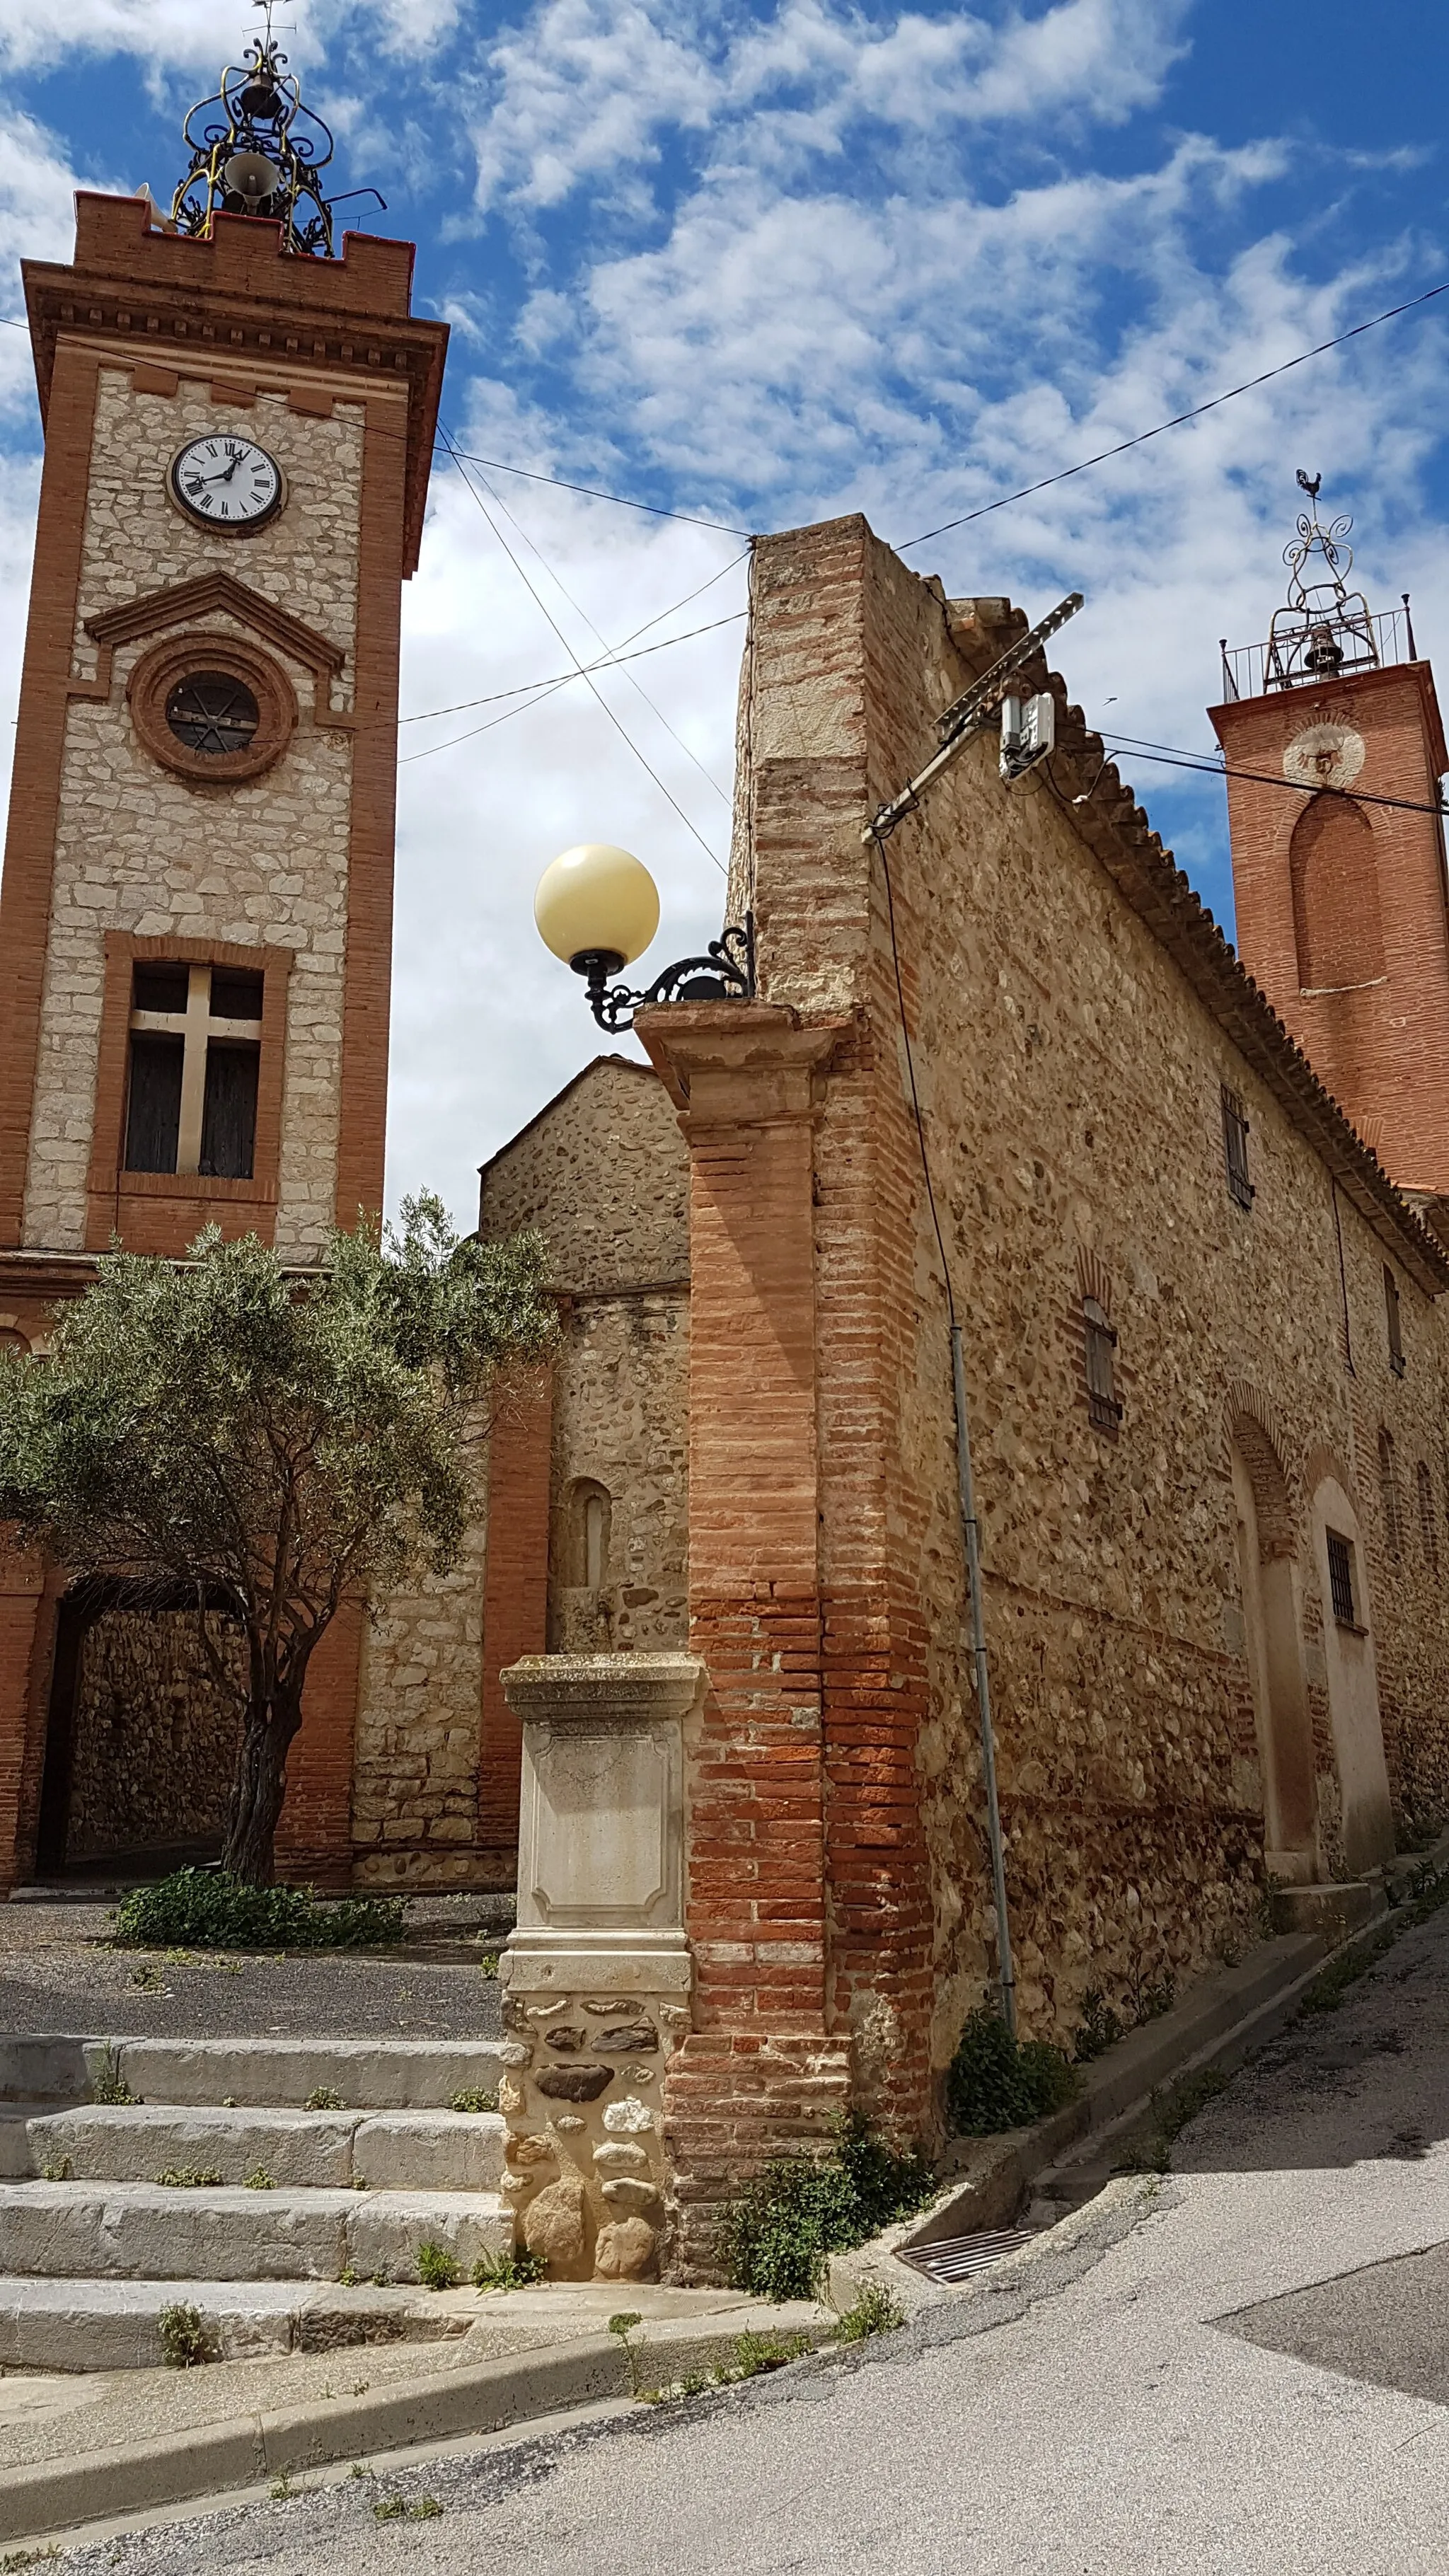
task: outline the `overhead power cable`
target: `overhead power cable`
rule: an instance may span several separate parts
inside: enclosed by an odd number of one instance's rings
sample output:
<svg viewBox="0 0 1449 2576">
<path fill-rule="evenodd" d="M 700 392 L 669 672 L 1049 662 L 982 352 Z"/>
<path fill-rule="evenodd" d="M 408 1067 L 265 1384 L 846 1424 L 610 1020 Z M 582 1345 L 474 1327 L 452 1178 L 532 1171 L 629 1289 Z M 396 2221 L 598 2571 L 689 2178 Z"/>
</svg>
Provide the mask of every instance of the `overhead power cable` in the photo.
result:
<svg viewBox="0 0 1449 2576">
<path fill-rule="evenodd" d="M 671 509 L 590 486 L 535 469 L 528 469 L 454 448 L 450 453 L 494 471 L 499 471 L 605 501 L 637 511 L 700 526 L 718 532 L 750 537 L 753 531 L 690 512 Z"/>
<path fill-rule="evenodd" d="M 1152 749 L 1134 738 L 1103 734 L 1103 743 L 1119 743 L 1135 757 L 1155 765 L 1177 767 L 1222 780 L 1233 779 L 1269 786 L 1304 797 L 1323 795 L 1340 797 L 1349 802 L 1443 817 L 1449 809 L 1443 805 L 1379 795 L 1350 786 L 1342 787 L 1293 780 L 1280 774 L 1255 772 L 1234 767 L 1210 754 L 1197 754 L 1167 746 Z"/>
<path fill-rule="evenodd" d="M 483 695 L 470 701 L 456 702 L 436 709 L 420 711 L 397 718 L 400 725 L 431 721 L 456 712 L 464 712 L 570 682 L 581 674 L 570 670 Z M 608 651 L 585 668 L 592 672 L 614 669 L 627 662 L 669 649 L 674 645 L 716 631 L 731 623 L 740 622 L 749 612 L 741 610 L 697 628 L 639 647 L 634 651 Z"/>
<path fill-rule="evenodd" d="M 544 572 L 575 615 L 581 619 L 600 646 L 607 650 L 607 641 L 582 605 L 576 600 L 541 549 L 492 486 L 485 483 L 484 487 L 524 544 L 528 546 Z M 716 795 L 729 809 L 732 801 L 630 670 L 625 673 L 627 682 Z"/>
<path fill-rule="evenodd" d="M 934 527 L 899 545 L 898 550 L 903 552 L 1081 474 L 1209 412 L 1366 333 L 1449 292 L 1449 279 L 1364 321 L 1195 406 L 1076 463 Z"/>
<path fill-rule="evenodd" d="M 574 666 L 575 673 L 585 681 L 598 704 L 631 752 L 721 875 L 727 875 L 727 870 L 624 726 L 573 649 L 566 634 L 545 603 L 458 456 L 446 428 L 439 431 L 463 481 L 511 563 Z"/>
</svg>

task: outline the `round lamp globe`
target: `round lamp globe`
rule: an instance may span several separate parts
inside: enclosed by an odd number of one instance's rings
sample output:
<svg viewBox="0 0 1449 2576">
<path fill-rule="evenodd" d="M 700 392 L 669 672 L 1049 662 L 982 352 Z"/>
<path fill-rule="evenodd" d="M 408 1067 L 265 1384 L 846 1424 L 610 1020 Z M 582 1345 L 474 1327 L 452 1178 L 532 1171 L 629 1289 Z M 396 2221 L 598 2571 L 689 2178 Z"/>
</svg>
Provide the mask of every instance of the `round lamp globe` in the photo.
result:
<svg viewBox="0 0 1449 2576">
<path fill-rule="evenodd" d="M 610 844 L 588 843 L 574 846 L 555 858 L 540 878 L 534 904 L 536 925 L 547 948 L 567 964 L 586 957 L 617 959 L 616 972 L 646 951 L 658 929 L 660 910 L 657 887 L 645 866 L 628 851 Z"/>
</svg>

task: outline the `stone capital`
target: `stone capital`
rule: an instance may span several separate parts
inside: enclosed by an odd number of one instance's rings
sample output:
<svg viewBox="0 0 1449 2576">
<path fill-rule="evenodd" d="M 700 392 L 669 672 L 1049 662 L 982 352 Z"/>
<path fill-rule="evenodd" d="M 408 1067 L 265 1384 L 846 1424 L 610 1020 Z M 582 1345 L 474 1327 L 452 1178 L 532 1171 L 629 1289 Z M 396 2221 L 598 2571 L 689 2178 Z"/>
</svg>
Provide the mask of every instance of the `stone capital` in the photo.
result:
<svg viewBox="0 0 1449 2576">
<path fill-rule="evenodd" d="M 819 1079 L 849 1019 L 844 1014 L 808 1021 L 787 1005 L 729 1002 L 712 1004 L 661 1004 L 637 1014 L 635 1030 L 680 1111 L 688 1114 L 692 1126 L 771 1125 L 813 1118 L 819 1103 Z"/>
<path fill-rule="evenodd" d="M 510 1710 L 526 1725 L 620 1731 L 685 1718 L 703 1688 L 706 1670 L 700 1659 L 685 1653 L 550 1655 L 523 1658 L 500 1675 Z"/>
</svg>

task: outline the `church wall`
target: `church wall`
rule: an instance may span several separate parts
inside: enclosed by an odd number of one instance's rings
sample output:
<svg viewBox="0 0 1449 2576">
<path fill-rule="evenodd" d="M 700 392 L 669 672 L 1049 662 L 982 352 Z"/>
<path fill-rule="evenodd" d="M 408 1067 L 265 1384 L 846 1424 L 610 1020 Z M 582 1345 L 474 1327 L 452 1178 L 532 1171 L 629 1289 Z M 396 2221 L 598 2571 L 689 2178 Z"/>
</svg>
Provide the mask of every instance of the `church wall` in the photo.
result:
<svg viewBox="0 0 1449 2576">
<path fill-rule="evenodd" d="M 123 694 L 127 677 L 154 637 L 116 650 L 109 700 L 71 699 L 67 716 L 24 1227 L 25 1242 L 64 1250 L 83 1247 L 108 930 L 292 950 L 275 1244 L 289 1260 L 317 1258 L 332 1220 L 336 1183 L 352 757 L 349 735 L 312 728 L 313 673 L 280 654 L 304 714 L 279 763 L 253 781 L 199 788 L 159 767 L 140 746 Z M 213 403 L 208 384 L 185 380 L 173 397 L 134 391 L 130 369 L 103 366 L 99 374 L 74 645 L 76 675 L 94 677 L 97 651 L 82 622 L 156 587 L 226 570 L 349 651 L 349 664 L 334 692 L 344 706 L 351 680 L 362 476 L 363 406 L 339 402 L 330 421 L 291 410 L 286 394 L 261 392 L 253 404 Z M 193 527 L 165 498 L 164 465 L 188 436 L 223 429 L 255 436 L 277 456 L 289 478 L 288 504 L 257 540 L 230 539 Z M 228 616 L 208 616 L 208 630 L 249 633 Z"/>
<path fill-rule="evenodd" d="M 68 1865 L 109 1853 L 221 1841 L 234 1776 L 241 1703 L 221 1689 L 202 1652 L 194 1612 L 111 1609 L 101 1613 L 86 1631 L 79 1660 L 65 1857 Z M 245 1681 L 245 1656 L 234 1624 L 214 1618 L 210 1624 L 216 1646 L 239 1685 Z"/>
<path fill-rule="evenodd" d="M 1434 1805 L 1443 1773 L 1449 1644 L 1417 1522 L 1416 1468 L 1426 1458 L 1443 1496 L 1444 1323 L 1400 1265 L 1407 1369 L 1392 1375 L 1383 1320 L 1384 1245 L 1339 1189 L 1355 1375 L 1345 1370 L 1334 1196 L 1324 1164 L 1037 779 L 1004 789 L 990 738 L 961 755 L 888 845 L 925 1130 L 965 1335 L 1018 1979 L 1026 2028 L 1067 2033 L 1091 1985 L 1114 1998 L 1197 1971 L 1246 1934 L 1263 1864 L 1262 1788 L 1246 1662 L 1226 1435 L 1234 1414 L 1263 1429 L 1287 1473 L 1327 1871 L 1342 1867 L 1318 1572 L 1309 1545 L 1309 1508 L 1327 1456 L 1340 1462 L 1363 1532 L 1386 1742 L 1396 1794 Z M 852 521 L 766 544 L 757 563 L 751 806 L 766 999 L 862 1016 L 831 1076 L 817 1138 L 823 1593 L 854 1581 L 891 1642 L 898 1690 L 925 1684 L 913 1789 L 930 1854 L 934 2061 L 941 2063 L 993 1975 L 975 1709 L 962 1658 L 964 1608 L 943 1286 L 907 1108 L 882 875 L 858 846 L 859 819 L 926 757 L 935 714 L 1000 647 L 980 637 L 958 656 L 945 603 Z M 1123 1417 L 1114 1438 L 1089 1423 L 1080 1316 L 1087 1283 L 1109 1307 Z M 836 2006 L 866 2040 L 894 2001 L 883 1977 L 872 2004 L 863 1920 L 837 1928 Z M 1225 1187 L 1221 1084 L 1246 1102 L 1256 1200 L 1244 1213 Z M 1380 1425 L 1403 1461 L 1401 1547 L 1387 1540 L 1376 1462 Z M 874 1839 L 910 1858 L 912 1801 L 895 1762 L 893 1825 Z M 831 1412 L 870 1435 L 833 1459 Z M 792 693 L 807 670 L 809 727 L 790 732 Z M 837 1760 L 834 1804 L 855 1794 Z M 884 1871 L 876 1912 L 892 1915 Z"/>
<path fill-rule="evenodd" d="M 535 1226 L 545 1235 L 560 1309 L 560 1343 L 544 1382 L 502 1386 L 473 1458 L 477 1503 L 456 1568 L 382 1604 L 364 1639 L 353 1802 L 354 1875 L 361 1885 L 488 1885 L 509 1877 L 517 1835 L 519 1734 L 496 1677 L 522 1654 L 605 1638 L 617 1650 L 677 1645 L 685 1634 L 688 1293 L 687 1158 L 671 1104 L 653 1071 L 624 1058 L 603 1058 L 575 1080 L 482 1173 L 479 1233 L 492 1240 Z M 585 1487 L 606 1497 L 608 1531 L 602 1584 L 575 1583 L 569 1545 Z"/>
</svg>

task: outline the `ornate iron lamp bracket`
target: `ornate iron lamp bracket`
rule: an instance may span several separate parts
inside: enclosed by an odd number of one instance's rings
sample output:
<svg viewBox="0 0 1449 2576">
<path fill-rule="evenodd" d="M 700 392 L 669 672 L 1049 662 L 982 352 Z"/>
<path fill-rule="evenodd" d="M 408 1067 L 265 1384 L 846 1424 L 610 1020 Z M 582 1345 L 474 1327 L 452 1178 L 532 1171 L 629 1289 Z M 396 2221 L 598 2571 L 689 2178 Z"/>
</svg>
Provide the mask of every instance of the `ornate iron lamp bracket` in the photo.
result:
<svg viewBox="0 0 1449 2576">
<path fill-rule="evenodd" d="M 599 1025 L 612 1033 L 631 1028 L 638 1010 L 658 1004 L 685 1001 L 752 1000 L 756 995 L 756 964 L 753 914 L 747 913 L 742 924 L 726 925 L 719 938 L 709 942 L 706 953 L 681 959 L 668 966 L 647 989 L 635 990 L 607 979 L 620 971 L 624 961 L 615 951 L 585 951 L 571 960 L 574 970 L 586 978 L 589 1004 Z"/>
</svg>

